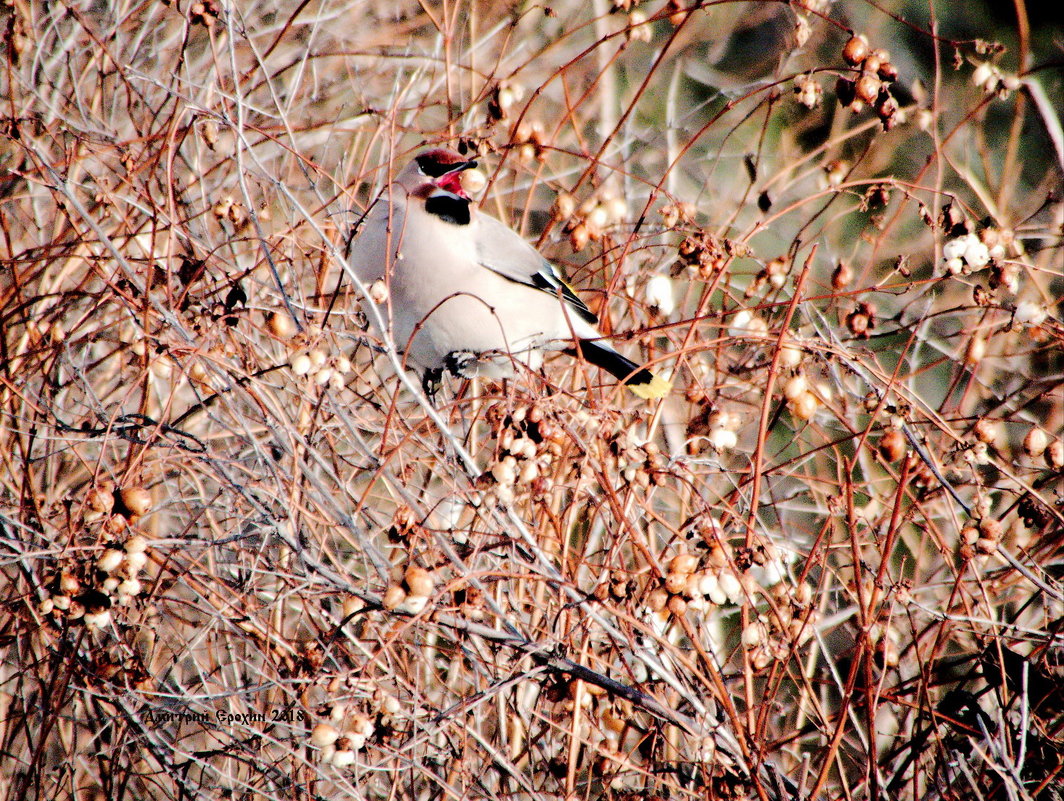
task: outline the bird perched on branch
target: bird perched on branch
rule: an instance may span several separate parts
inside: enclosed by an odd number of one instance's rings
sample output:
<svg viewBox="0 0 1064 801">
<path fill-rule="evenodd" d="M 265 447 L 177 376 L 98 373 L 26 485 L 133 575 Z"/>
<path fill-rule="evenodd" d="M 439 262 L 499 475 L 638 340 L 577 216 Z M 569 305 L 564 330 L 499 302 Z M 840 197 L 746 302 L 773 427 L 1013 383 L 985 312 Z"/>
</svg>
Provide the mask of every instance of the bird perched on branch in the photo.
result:
<svg viewBox="0 0 1064 801">
<path fill-rule="evenodd" d="M 659 398 L 667 393 L 671 384 L 625 357 L 601 339 L 596 317 L 536 249 L 498 219 L 478 210 L 462 185 L 463 174 L 478 164 L 447 148 L 425 150 L 404 168 L 349 235 L 345 254 L 355 275 L 367 286 L 380 280 L 387 289 L 387 302 L 380 309 L 397 347 L 405 353 L 407 366 L 420 371 L 425 392 L 431 396 L 446 371 L 459 376 L 512 377 L 516 361 L 538 370 L 546 350 L 561 350 L 576 354 L 613 375 L 640 398 Z"/>
</svg>

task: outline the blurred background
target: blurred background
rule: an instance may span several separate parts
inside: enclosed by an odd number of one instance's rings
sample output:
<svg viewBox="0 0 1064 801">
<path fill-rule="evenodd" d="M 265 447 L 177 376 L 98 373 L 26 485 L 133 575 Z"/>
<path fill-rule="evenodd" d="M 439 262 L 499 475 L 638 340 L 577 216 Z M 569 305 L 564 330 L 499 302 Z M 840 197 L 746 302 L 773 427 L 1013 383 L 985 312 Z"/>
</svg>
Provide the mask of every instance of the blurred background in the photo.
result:
<svg viewBox="0 0 1064 801">
<path fill-rule="evenodd" d="M 1062 18 L 1049 4 L 860 2 L 305 2 L 13 2 L 4 3 L 0 178 L 0 589 L 0 796 L 10 799 L 268 798 L 551 799 L 1054 798 L 1060 775 L 1064 365 Z M 364 323 L 369 297 L 343 270 L 343 243 L 357 218 L 420 147 L 444 144 L 480 160 L 480 208 L 510 223 L 557 264 L 621 350 L 673 380 L 670 396 L 652 404 L 627 395 L 596 370 L 564 355 L 506 385 L 450 380 L 433 407 Z"/>
</svg>

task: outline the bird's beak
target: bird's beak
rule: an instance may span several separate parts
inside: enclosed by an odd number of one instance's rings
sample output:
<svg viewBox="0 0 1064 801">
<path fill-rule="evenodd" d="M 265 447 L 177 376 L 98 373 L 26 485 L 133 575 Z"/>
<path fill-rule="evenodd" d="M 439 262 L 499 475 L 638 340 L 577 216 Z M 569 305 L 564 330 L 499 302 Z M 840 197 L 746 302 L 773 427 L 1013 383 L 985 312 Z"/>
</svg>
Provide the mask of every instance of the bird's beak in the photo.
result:
<svg viewBox="0 0 1064 801">
<path fill-rule="evenodd" d="M 469 169 L 474 169 L 478 166 L 478 162 L 475 159 L 463 162 L 459 162 L 453 165 L 441 178 L 445 178 Z"/>
<path fill-rule="evenodd" d="M 447 172 L 436 178 L 431 182 L 435 187 L 454 194 L 463 198 L 469 198 L 462 187 L 461 173 L 467 170 L 473 169 L 478 166 L 478 162 L 474 160 L 455 163 Z"/>
</svg>

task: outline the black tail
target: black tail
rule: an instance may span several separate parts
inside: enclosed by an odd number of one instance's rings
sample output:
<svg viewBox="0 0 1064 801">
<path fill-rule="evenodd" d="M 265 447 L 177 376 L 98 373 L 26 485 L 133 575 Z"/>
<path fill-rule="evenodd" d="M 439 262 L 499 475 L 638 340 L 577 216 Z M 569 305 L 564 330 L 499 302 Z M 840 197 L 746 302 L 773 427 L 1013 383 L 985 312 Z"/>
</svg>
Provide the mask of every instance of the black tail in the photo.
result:
<svg viewBox="0 0 1064 801">
<path fill-rule="evenodd" d="M 578 350 L 585 360 L 605 370 L 620 380 L 636 395 L 646 399 L 662 397 L 670 390 L 671 384 L 653 373 L 628 359 L 609 346 L 597 341 L 582 339 L 578 341 Z"/>
</svg>

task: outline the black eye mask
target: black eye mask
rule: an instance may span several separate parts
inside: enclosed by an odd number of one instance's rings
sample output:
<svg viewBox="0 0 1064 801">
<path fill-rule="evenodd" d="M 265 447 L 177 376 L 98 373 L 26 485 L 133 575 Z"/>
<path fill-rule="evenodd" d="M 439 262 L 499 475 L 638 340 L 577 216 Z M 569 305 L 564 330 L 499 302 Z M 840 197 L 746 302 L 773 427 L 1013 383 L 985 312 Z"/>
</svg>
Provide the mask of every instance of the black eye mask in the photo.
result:
<svg viewBox="0 0 1064 801">
<path fill-rule="evenodd" d="M 461 171 L 477 167 L 477 162 L 473 160 L 462 162 L 443 163 L 436 159 L 423 155 L 416 159 L 419 168 L 423 174 L 431 178 L 439 178 L 453 172 L 457 176 Z"/>
<path fill-rule="evenodd" d="M 463 170 L 471 169 L 477 166 L 477 162 L 471 160 L 467 162 L 443 162 L 429 154 L 417 156 L 417 166 L 421 173 L 430 178 L 446 178 L 449 173 L 453 173 L 455 183 L 459 181 L 459 177 Z M 453 191 L 453 186 L 448 182 L 435 184 L 449 191 Z"/>
</svg>

